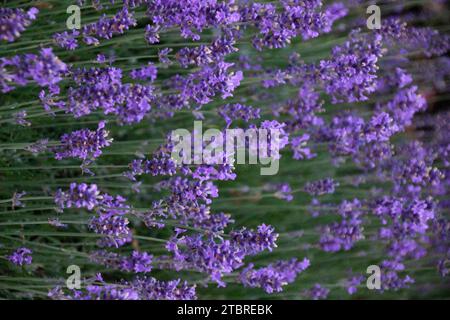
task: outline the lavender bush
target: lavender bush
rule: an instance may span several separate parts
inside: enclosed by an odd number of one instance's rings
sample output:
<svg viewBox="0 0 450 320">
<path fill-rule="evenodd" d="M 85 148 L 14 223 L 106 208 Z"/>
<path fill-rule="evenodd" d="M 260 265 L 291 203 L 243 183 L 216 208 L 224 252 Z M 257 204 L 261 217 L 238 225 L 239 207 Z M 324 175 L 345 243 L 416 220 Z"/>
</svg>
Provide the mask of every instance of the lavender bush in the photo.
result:
<svg viewBox="0 0 450 320">
<path fill-rule="evenodd" d="M 368 28 L 366 8 L 376 1 L 346 0 L 282 0 L 278 1 L 222 0 L 107 0 L 77 1 L 81 9 L 81 29 L 68 30 L 66 8 L 76 1 L 41 1 L 34 8 L 22 0 L 8 1 L 0 11 L 0 298 L 30 299 L 188 299 L 245 298 L 304 299 L 449 298 L 450 239 L 449 202 L 450 170 L 449 58 L 448 5 L 446 0 L 377 1 L 381 11 L 381 29 Z M 172 156 L 176 146 L 170 132 L 180 128 L 191 130 L 195 119 L 206 129 L 254 128 L 275 129 L 282 134 L 269 140 L 281 148 L 277 175 L 260 175 L 260 164 L 200 162 L 179 165 Z M 69 266 L 79 267 L 81 287 L 67 286 Z M 368 287 L 368 266 L 380 268 L 379 288 Z"/>
</svg>

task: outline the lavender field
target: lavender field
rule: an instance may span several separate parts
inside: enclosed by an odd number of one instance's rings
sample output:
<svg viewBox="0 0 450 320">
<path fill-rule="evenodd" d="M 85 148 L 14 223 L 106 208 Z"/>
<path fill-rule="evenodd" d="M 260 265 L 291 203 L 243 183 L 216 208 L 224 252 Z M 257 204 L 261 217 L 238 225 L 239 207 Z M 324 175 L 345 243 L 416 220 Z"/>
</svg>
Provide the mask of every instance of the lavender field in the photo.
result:
<svg viewBox="0 0 450 320">
<path fill-rule="evenodd" d="M 372 1 L 354 0 L 42 0 L 36 1 L 0 0 L 0 299 L 39 300 L 43 299 L 66 300 L 346 299 L 450 299 L 450 114 L 449 3 L 445 0 Z"/>
</svg>

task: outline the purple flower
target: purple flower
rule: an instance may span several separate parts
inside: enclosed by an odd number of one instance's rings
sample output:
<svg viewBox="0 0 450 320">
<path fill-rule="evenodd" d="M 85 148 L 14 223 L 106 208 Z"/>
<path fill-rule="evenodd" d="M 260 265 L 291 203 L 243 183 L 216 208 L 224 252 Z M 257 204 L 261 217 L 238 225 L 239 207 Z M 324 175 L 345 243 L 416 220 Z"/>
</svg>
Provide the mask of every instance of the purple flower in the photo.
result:
<svg viewBox="0 0 450 320">
<path fill-rule="evenodd" d="M 140 298 L 138 293 L 133 286 L 127 283 L 109 284 L 104 283 L 103 278 L 102 280 L 99 275 L 98 277 L 101 284 L 90 284 L 86 286 L 85 290 L 71 290 L 70 294 L 65 294 L 61 287 L 55 287 L 54 289 L 50 290 L 48 295 L 51 299 L 64 300 L 137 300 Z"/>
<path fill-rule="evenodd" d="M 92 44 L 98 44 L 98 41 L 95 37 L 106 39 L 111 39 L 115 35 L 122 34 L 131 27 L 135 26 L 137 22 L 132 13 L 128 9 L 125 5 L 113 18 L 109 18 L 104 15 L 96 22 L 86 25 L 82 29 L 82 34 L 83 34 L 85 43 L 89 45 Z"/>
<path fill-rule="evenodd" d="M 97 185 L 93 184 L 89 185 L 84 183 L 79 184 L 75 183 L 71 183 L 69 190 L 65 192 L 60 189 L 55 193 L 54 200 L 60 209 L 76 207 L 74 208 L 85 208 L 91 210 L 100 204 L 100 193 L 97 187 Z"/>
<path fill-rule="evenodd" d="M 14 208 L 25 207 L 25 204 L 21 202 L 21 198 L 27 194 L 25 191 L 21 191 L 23 192 L 16 192 L 13 194 L 12 201 L 12 207 Z"/>
<path fill-rule="evenodd" d="M 233 172 L 235 168 L 229 164 L 220 164 L 218 165 L 200 165 L 194 170 L 190 170 L 186 169 L 185 173 L 188 175 L 192 175 L 192 178 L 197 179 L 202 181 L 205 180 L 223 180 L 223 181 L 236 179 L 237 175 Z"/>
<path fill-rule="evenodd" d="M 101 64 L 106 63 L 107 59 L 105 55 L 103 54 L 98 54 L 95 61 L 96 61 L 96 62 Z"/>
<path fill-rule="evenodd" d="M 243 77 L 242 71 L 231 72 L 227 70 L 234 65 L 233 64 L 220 61 L 216 64 L 203 66 L 199 71 L 191 73 L 187 77 L 176 79 L 180 83 L 174 87 L 180 90 L 180 94 L 182 98 L 190 100 L 191 99 L 201 105 L 208 104 L 216 94 L 220 94 L 223 99 L 232 96 L 232 92 L 238 87 Z"/>
<path fill-rule="evenodd" d="M 110 268 L 114 268 L 118 269 L 122 271 L 138 273 L 142 273 L 151 272 L 152 268 L 152 262 L 153 256 L 145 252 L 141 252 L 134 250 L 130 256 L 123 256 L 113 252 L 109 252 L 104 250 L 99 250 L 101 251 L 96 251 L 91 254 L 90 257 L 93 262 L 101 264 L 106 266 Z"/>
<path fill-rule="evenodd" d="M 55 85 L 62 80 L 63 76 L 67 70 L 67 66 L 57 57 L 53 53 L 51 48 L 42 48 L 38 55 L 32 54 L 18 55 L 11 58 L 0 58 L 0 81 L 0 85 L 2 88 L 2 92 L 6 93 L 14 89 L 14 86 L 25 86 L 31 81 L 35 81 L 40 87 L 47 87 Z"/>
<path fill-rule="evenodd" d="M 0 8 L 0 40 L 5 41 L 12 42 L 19 38 L 22 32 L 24 32 L 26 29 L 36 17 L 39 11 L 37 8 L 31 7 L 27 12 L 22 9 L 4 8 Z"/>
<path fill-rule="evenodd" d="M 394 134 L 399 131 L 399 127 L 395 124 L 394 119 L 384 112 L 380 112 L 372 117 L 370 121 L 366 127 L 364 132 L 367 143 L 384 142 L 389 141 L 390 137 Z"/>
<path fill-rule="evenodd" d="M 220 37 L 212 42 L 211 45 L 201 45 L 194 47 L 187 47 L 180 49 L 176 56 L 178 61 L 182 67 L 186 68 L 190 65 L 195 65 L 200 66 L 215 63 L 218 61 L 223 61 L 226 56 L 239 50 L 233 46 L 235 43 L 234 39 L 231 39 L 227 37 Z"/>
<path fill-rule="evenodd" d="M 285 113 L 289 116 L 287 122 L 288 129 L 291 131 L 295 131 L 300 129 L 304 130 L 313 126 L 321 126 L 324 121 L 315 114 L 323 111 L 322 104 L 324 103 L 319 100 L 320 96 L 314 89 L 311 84 L 303 84 L 295 98 L 287 101 L 287 105 L 281 108 L 280 112 Z M 294 70 L 298 67 L 292 67 L 292 78 L 295 79 L 303 76 L 296 76 Z M 301 70 L 300 73 L 304 73 Z"/>
<path fill-rule="evenodd" d="M 352 202 L 344 201 L 339 208 L 339 212 L 342 217 L 341 222 L 335 222 L 329 225 L 326 225 L 321 233 L 320 242 L 320 246 L 324 251 L 331 252 L 336 252 L 342 249 L 345 250 L 350 250 L 358 240 L 364 239 L 362 221 L 359 217 L 362 215 L 361 208 L 361 203 L 356 198 Z"/>
<path fill-rule="evenodd" d="M 36 141 L 37 142 L 31 144 L 24 148 L 26 150 L 34 154 L 38 154 L 43 152 L 47 150 L 47 146 L 49 141 L 48 139 L 43 139 Z"/>
<path fill-rule="evenodd" d="M 155 43 L 151 40 L 157 39 L 157 30 L 162 29 L 175 28 L 180 29 L 180 33 L 183 38 L 190 38 L 193 40 L 199 40 L 201 31 L 209 27 L 224 27 L 230 25 L 239 21 L 240 16 L 235 5 L 234 1 L 226 1 L 222 2 L 214 1 L 191 0 L 187 3 L 181 3 L 176 0 L 155 0 L 147 3 L 147 14 L 153 23 L 149 37 L 150 43 Z"/>
<path fill-rule="evenodd" d="M 438 269 L 439 273 L 442 277 L 446 277 L 449 273 L 450 275 L 450 268 L 447 266 L 450 265 L 450 259 L 445 258 L 438 261 Z"/>
<path fill-rule="evenodd" d="M 433 166 L 434 159 L 430 155 L 428 150 L 418 141 L 414 141 L 401 147 L 398 151 L 399 157 L 389 163 L 387 167 L 390 168 L 392 181 L 394 182 L 396 192 L 406 191 L 414 195 L 421 190 L 422 187 L 433 186 L 438 186 L 445 176 L 439 169 Z"/>
<path fill-rule="evenodd" d="M 284 183 L 274 184 L 271 183 L 264 185 L 263 188 L 264 191 L 275 192 L 274 196 L 279 199 L 280 199 L 284 200 L 288 202 L 292 201 L 294 197 L 293 198 L 292 190 L 289 184 L 288 183 Z"/>
<path fill-rule="evenodd" d="M 125 270 L 131 270 L 137 273 L 142 272 L 150 272 L 152 268 L 151 266 L 152 262 L 152 258 L 153 256 L 145 252 L 141 252 L 134 250 L 130 258 L 123 261 L 122 264 L 122 268 Z"/>
<path fill-rule="evenodd" d="M 358 289 L 358 287 L 365 279 L 365 277 L 361 275 L 359 276 L 353 276 L 348 279 L 347 280 L 346 285 L 347 291 L 349 295 L 352 295 L 356 293 Z"/>
<path fill-rule="evenodd" d="M 215 214 L 211 214 L 207 216 L 203 219 L 194 219 L 194 226 L 201 229 L 209 231 L 213 233 L 219 234 L 224 232 L 224 230 L 229 224 L 234 223 L 234 221 L 231 217 L 231 215 L 223 213 L 219 213 Z"/>
<path fill-rule="evenodd" d="M 416 86 L 412 86 L 412 87 L 400 90 L 396 93 L 393 99 L 384 105 L 379 105 L 378 108 L 386 111 L 390 113 L 396 124 L 400 129 L 404 129 L 404 127 L 411 125 L 411 122 L 416 112 L 423 111 L 426 107 L 426 102 L 423 96 L 417 93 L 418 88 Z"/>
<path fill-rule="evenodd" d="M 147 25 L 145 29 L 145 38 L 149 44 L 153 44 L 161 42 L 160 41 L 159 28 L 160 30 L 159 26 L 155 26 Z"/>
<path fill-rule="evenodd" d="M 130 73 L 130 77 L 133 79 L 143 80 L 147 80 L 151 82 L 155 81 L 157 77 L 157 70 L 156 66 L 151 63 L 148 63 L 148 65 L 144 67 L 137 69 L 133 69 Z"/>
<path fill-rule="evenodd" d="M 403 271 L 405 267 L 402 263 L 395 260 L 384 260 L 381 265 L 381 277 L 380 281 L 381 285 L 381 290 L 386 291 L 391 290 L 396 291 L 400 289 L 406 288 L 410 287 L 408 286 L 416 281 L 408 275 L 402 276 L 398 273 Z"/>
<path fill-rule="evenodd" d="M 104 247 L 119 247 L 132 241 L 132 234 L 129 226 L 129 220 L 124 216 L 130 212 L 129 207 L 126 203 L 126 199 L 120 196 L 111 196 L 105 193 L 101 195 L 96 188 L 96 185 L 92 185 L 81 188 L 82 189 L 88 188 L 95 190 L 96 198 L 92 199 L 91 193 L 85 194 L 80 194 L 83 198 L 85 197 L 88 199 L 83 199 L 83 202 L 87 202 L 87 206 L 82 203 L 80 207 L 83 207 L 89 210 L 93 210 L 95 208 L 98 215 L 91 218 L 88 225 L 89 229 L 102 236 L 98 243 L 99 246 Z M 79 190 L 81 185 L 78 186 Z"/>
<path fill-rule="evenodd" d="M 341 222 L 332 224 L 324 228 L 323 234 L 320 239 L 320 246 L 324 251 L 331 252 L 336 252 L 342 249 L 345 250 L 350 250 L 353 246 L 356 241 L 363 239 L 361 223 L 359 220 L 342 220 Z"/>
<path fill-rule="evenodd" d="M 289 135 L 286 129 L 286 125 L 284 122 L 280 122 L 276 120 L 264 120 L 260 125 L 258 132 L 258 143 L 256 144 L 250 143 L 249 150 L 250 153 L 256 155 L 260 158 L 265 158 L 269 157 L 279 159 L 281 156 L 279 151 L 281 150 L 289 144 Z M 249 128 L 257 129 L 255 125 L 251 124 Z"/>
<path fill-rule="evenodd" d="M 435 218 L 435 206 L 431 198 L 423 200 L 419 199 L 410 200 L 405 198 L 387 197 L 388 196 L 376 201 L 372 206 L 374 214 L 379 217 L 382 223 L 387 224 L 390 220 L 392 224 L 392 232 L 386 233 L 389 237 L 396 236 L 402 238 L 406 235 L 411 234 L 424 234 L 429 227 L 429 223 Z"/>
<path fill-rule="evenodd" d="M 49 91 L 47 94 L 46 90 L 41 90 L 39 94 L 39 99 L 41 102 L 44 108 L 50 115 L 54 116 L 54 112 L 52 112 L 52 107 L 55 106 L 59 108 L 63 109 L 65 105 L 65 101 L 54 101 L 58 98 L 56 96 L 60 93 L 60 89 L 58 86 L 54 85 L 49 87 Z"/>
<path fill-rule="evenodd" d="M 310 148 L 306 146 L 310 138 L 310 134 L 303 134 L 303 135 L 296 137 L 292 138 L 291 141 L 291 149 L 292 149 L 294 153 L 293 158 L 297 160 L 310 159 L 314 158 L 317 154 L 312 153 Z"/>
<path fill-rule="evenodd" d="M 158 51 L 158 55 L 159 61 L 161 64 L 166 65 L 166 66 L 171 64 L 171 62 L 169 58 L 168 57 L 169 53 L 173 51 L 173 49 L 171 48 L 165 48 L 163 49 Z"/>
<path fill-rule="evenodd" d="M 10 261 L 10 262 L 18 266 L 28 265 L 32 263 L 32 250 L 24 247 L 20 248 L 19 248 L 6 258 Z"/>
<path fill-rule="evenodd" d="M 393 88 L 397 88 L 402 89 L 406 87 L 413 82 L 412 76 L 403 69 L 399 67 L 395 68 L 395 73 L 390 73 L 383 77 L 378 80 L 378 89 L 376 89 L 380 92 L 388 92 Z"/>
<path fill-rule="evenodd" d="M 67 158 L 78 158 L 84 160 L 93 160 L 102 154 L 102 149 L 110 145 L 113 139 L 108 139 L 109 132 L 105 130 L 105 122 L 100 120 L 97 131 L 93 131 L 86 129 L 75 131 L 69 134 L 65 134 L 61 137 L 59 146 L 54 149 L 56 159 L 61 160 Z"/>
<path fill-rule="evenodd" d="M 177 270 L 184 269 L 188 269 L 192 268 L 204 272 L 210 276 L 211 280 L 215 282 L 220 286 L 225 286 L 225 282 L 221 280 L 223 274 L 228 274 L 242 265 L 245 254 L 241 248 L 229 240 L 224 240 L 216 241 L 211 237 L 207 237 L 203 238 L 201 234 L 190 236 L 183 236 L 177 240 L 176 235 L 166 244 L 166 249 L 174 254 L 173 260 L 174 266 Z"/>
<path fill-rule="evenodd" d="M 89 223 L 89 229 L 103 236 L 99 241 L 99 246 L 104 247 L 119 247 L 123 245 L 132 241 L 132 234 L 130 229 L 128 225 L 130 220 L 120 215 L 104 214 L 99 214 L 101 215 L 92 218 Z"/>
<path fill-rule="evenodd" d="M 334 193 L 335 189 L 335 187 L 339 185 L 340 184 L 336 182 L 331 178 L 327 178 L 320 180 L 306 183 L 305 187 L 304 188 L 305 192 L 313 196 L 319 196 L 321 195 Z"/>
<path fill-rule="evenodd" d="M 138 292 L 141 299 L 144 300 L 197 300 L 196 291 L 196 285 L 190 285 L 185 281 L 180 280 L 180 279 L 168 281 L 161 281 L 151 277 L 139 277 L 131 283 L 132 288 Z"/>
<path fill-rule="evenodd" d="M 319 284 L 315 284 L 312 288 L 306 291 L 305 292 L 304 294 L 309 298 L 313 300 L 320 300 L 325 299 L 327 298 L 330 291 L 330 290 L 324 287 L 323 287 Z"/>
<path fill-rule="evenodd" d="M 172 176 L 177 172 L 176 168 L 177 166 L 175 162 L 172 157 L 171 153 L 173 149 L 173 145 L 169 142 L 164 144 L 159 147 L 154 151 L 150 160 L 146 160 L 138 159 L 132 161 L 129 165 L 130 171 L 124 173 L 125 176 L 129 178 L 133 181 L 137 181 L 135 177 L 145 174 L 148 174 L 153 176 L 164 175 Z"/>
<path fill-rule="evenodd" d="M 324 128 L 320 133 L 322 135 L 322 139 L 330 143 L 329 147 L 330 151 L 333 155 L 352 155 L 357 154 L 361 147 L 366 142 L 362 139 L 362 135 L 365 125 L 364 119 L 353 114 L 344 114 L 333 117 L 333 118 L 328 128 Z"/>
<path fill-rule="evenodd" d="M 89 114 L 98 108 L 102 109 L 104 114 L 112 114 L 116 115 L 122 124 L 127 124 L 140 122 L 151 109 L 151 103 L 155 98 L 153 85 L 149 84 L 144 85 L 135 83 L 122 84 L 122 70 L 114 67 L 107 67 L 103 68 L 77 69 L 73 70 L 73 76 L 76 86 L 68 88 L 68 101 L 66 105 L 61 108 L 68 113 L 72 113 L 76 117 L 80 117 Z"/>
<path fill-rule="evenodd" d="M 212 201 L 212 198 L 218 197 L 218 190 L 217 186 L 210 181 L 205 181 L 205 182 L 193 180 L 189 180 L 185 178 L 177 177 L 170 179 L 164 183 L 160 184 L 161 187 L 171 189 L 171 194 L 169 202 L 173 203 L 186 204 L 199 203 L 203 202 L 209 205 Z"/>
<path fill-rule="evenodd" d="M 415 52 L 419 50 L 422 53 L 427 57 L 439 56 L 445 54 L 449 49 L 449 38 L 447 34 L 442 35 L 437 30 L 427 27 L 418 28 L 416 27 L 408 27 L 406 23 L 397 18 L 389 18 L 384 22 L 380 33 L 383 37 L 385 41 L 392 51 L 397 45 L 404 52 Z"/>
<path fill-rule="evenodd" d="M 295 258 L 288 261 L 280 261 L 259 269 L 254 269 L 254 264 L 249 264 L 239 275 L 239 280 L 245 287 L 262 288 L 267 293 L 282 292 L 282 287 L 295 281 L 297 275 L 307 269 L 310 265 L 310 261 L 305 257 L 302 261 L 298 261 Z"/>
<path fill-rule="evenodd" d="M 336 2 L 336 3 L 331 4 L 326 7 L 325 10 L 324 14 L 326 18 L 325 19 L 325 23 L 329 24 L 324 29 L 325 32 L 330 32 L 332 26 L 334 22 L 344 17 L 348 14 L 348 9 L 344 4 L 340 2 Z"/>
<path fill-rule="evenodd" d="M 246 123 L 253 119 L 260 119 L 260 109 L 249 106 L 238 104 L 228 104 L 221 107 L 218 112 L 221 117 L 225 120 L 227 128 L 230 127 L 233 120 L 238 120 L 243 119 Z"/>
<path fill-rule="evenodd" d="M 63 223 L 58 219 L 60 218 L 48 218 L 48 221 L 49 225 L 50 225 L 57 228 L 67 228 L 68 226 L 68 225 Z"/>
<path fill-rule="evenodd" d="M 277 10 L 275 5 L 268 3 L 252 3 L 242 8 L 241 13 L 243 22 L 252 24 L 259 29 L 259 35 L 253 39 L 253 45 L 260 51 L 263 47 L 274 48 L 279 48 L 284 47 L 291 42 L 294 37 L 300 36 L 304 39 L 309 39 L 317 36 L 321 33 L 329 32 L 334 21 L 346 14 L 345 10 L 335 7 L 331 7 L 324 13 L 319 10 L 322 4 L 321 1 L 283 1 L 281 10 Z"/>
<path fill-rule="evenodd" d="M 80 32 L 75 29 L 71 31 L 73 32 L 65 31 L 61 33 L 57 33 L 53 35 L 53 38 L 55 42 L 58 46 L 67 50 L 74 50 L 78 47 L 78 43 L 77 38 L 80 34 Z"/>
<path fill-rule="evenodd" d="M 237 231 L 230 232 L 230 235 L 233 242 L 242 249 L 245 254 L 250 255 L 254 255 L 266 250 L 272 251 L 276 246 L 276 241 L 278 237 L 278 233 L 274 233 L 274 228 L 264 224 L 259 225 L 256 231 L 250 230 L 243 228 Z"/>
<path fill-rule="evenodd" d="M 14 122 L 15 123 L 21 126 L 27 127 L 25 126 L 30 126 L 31 124 L 32 123 L 27 120 L 26 121 L 27 113 L 24 109 L 23 111 L 20 111 L 13 114 Z"/>
<path fill-rule="evenodd" d="M 374 92 L 376 88 L 376 75 L 378 68 L 376 64 L 381 55 L 382 36 L 375 34 L 370 34 L 367 36 L 362 36 L 357 33 L 353 33 L 350 40 L 343 45 L 333 48 L 332 57 L 330 60 L 324 60 L 320 62 L 320 68 L 321 80 L 324 84 L 326 92 L 332 96 L 333 103 L 363 101 L 368 99 L 367 95 Z"/>
</svg>

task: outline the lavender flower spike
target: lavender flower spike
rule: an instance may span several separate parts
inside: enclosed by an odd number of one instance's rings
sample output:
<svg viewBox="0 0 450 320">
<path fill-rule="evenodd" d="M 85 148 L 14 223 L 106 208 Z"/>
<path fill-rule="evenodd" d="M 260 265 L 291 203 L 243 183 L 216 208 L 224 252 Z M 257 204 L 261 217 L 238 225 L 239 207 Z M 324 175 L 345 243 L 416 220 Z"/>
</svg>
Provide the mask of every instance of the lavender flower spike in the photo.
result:
<svg viewBox="0 0 450 320">
<path fill-rule="evenodd" d="M 32 263 L 32 250 L 28 249 L 29 248 L 21 247 L 23 248 L 19 248 L 15 251 L 9 256 L 7 258 L 10 262 L 18 266 L 28 265 Z"/>
<path fill-rule="evenodd" d="M 100 121 L 97 131 L 93 131 L 86 129 L 79 130 L 62 136 L 60 141 L 61 145 L 55 148 L 55 159 L 60 160 L 67 158 L 78 158 L 84 160 L 92 160 L 99 157 L 102 153 L 101 149 L 110 145 L 113 140 L 108 138 L 109 132 L 105 130 L 105 121 Z"/>
<path fill-rule="evenodd" d="M 39 11 L 37 8 L 32 7 L 26 12 L 22 9 L 0 8 L 0 40 L 4 41 L 13 42 L 20 36 L 36 17 Z"/>
</svg>

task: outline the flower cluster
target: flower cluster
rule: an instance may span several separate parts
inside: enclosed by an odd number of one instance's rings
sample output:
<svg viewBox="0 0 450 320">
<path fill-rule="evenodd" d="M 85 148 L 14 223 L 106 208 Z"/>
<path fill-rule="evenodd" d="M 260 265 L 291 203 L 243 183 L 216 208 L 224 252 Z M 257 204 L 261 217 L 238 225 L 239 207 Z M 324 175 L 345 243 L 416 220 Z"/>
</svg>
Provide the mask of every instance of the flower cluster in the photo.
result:
<svg viewBox="0 0 450 320">
<path fill-rule="evenodd" d="M 55 85 L 62 80 L 64 75 L 68 69 L 67 65 L 56 56 L 54 54 L 51 48 L 42 48 L 38 55 L 32 54 L 19 55 L 9 58 L 0 58 L 0 84 L 2 92 L 5 93 L 10 91 L 16 88 L 16 86 L 24 86 L 33 81 L 42 87 L 47 87 Z"/>
<path fill-rule="evenodd" d="M 15 265 L 19 266 L 28 265 L 32 263 L 32 250 L 28 249 L 29 248 L 22 247 L 13 252 L 12 254 L 7 257 L 8 260 Z"/>
<path fill-rule="evenodd" d="M 96 131 L 92 131 L 85 129 L 80 130 L 61 136 L 60 145 L 55 148 L 55 159 L 60 160 L 67 158 L 78 158 L 84 160 L 92 160 L 99 157 L 102 153 L 101 149 L 110 145 L 113 139 L 108 139 L 108 131 L 105 130 L 105 122 L 101 120 Z"/>
<path fill-rule="evenodd" d="M 152 256 L 145 252 L 133 251 L 130 257 L 126 257 L 122 256 L 116 253 L 103 250 L 99 251 L 91 253 L 91 260 L 96 263 L 104 265 L 110 268 L 116 268 L 122 271 L 141 273 L 151 272 L 152 268 Z"/>
<path fill-rule="evenodd" d="M 380 292 L 412 287 L 421 275 L 416 269 L 434 264 L 441 276 L 449 275 L 450 245 L 448 217 L 450 181 L 450 113 L 440 111 L 450 73 L 449 36 L 429 27 L 426 14 L 435 12 L 433 8 L 423 8 L 423 17 L 403 1 L 386 8 L 381 29 L 369 30 L 360 15 L 363 1 L 282 0 L 277 2 L 222 0 L 125 0 L 108 4 L 94 0 L 81 29 L 45 33 L 48 37 L 5 44 L 5 57 L 0 57 L 0 88 L 5 105 L 0 108 L 0 136 L 15 140 L 0 144 L 1 162 L 5 178 L 18 177 L 1 185 L 5 211 L 0 224 L 12 232 L 0 250 L 18 247 L 17 242 L 29 243 L 45 241 L 45 249 L 58 251 L 63 256 L 76 254 L 93 268 L 105 270 L 107 282 L 100 273 L 86 280 L 82 289 L 70 290 L 57 287 L 48 293 L 51 299 L 96 300 L 189 300 L 197 298 L 196 285 L 224 287 L 231 283 L 275 295 L 291 283 L 295 297 L 324 300 L 340 286 L 350 295 L 369 294 L 362 287 L 360 257 L 377 261 L 382 273 Z M 222 137 L 201 142 L 202 149 L 219 144 L 228 129 L 242 125 L 251 131 L 259 129 L 257 144 L 249 136 L 237 148 L 249 149 L 249 158 L 278 160 L 281 168 L 278 177 L 252 177 L 252 170 L 229 159 L 230 149 L 210 155 L 193 153 L 193 164 L 177 163 L 172 154 L 178 150 L 171 132 L 194 119 L 202 120 L 205 128 L 218 130 Z M 38 9 L 0 9 L 0 41 L 14 42 L 37 17 Z M 336 283 L 303 283 L 298 275 L 326 263 L 337 273 Z M 37 277 L 49 257 L 22 247 L 4 257 L 17 266 L 32 264 L 32 256 L 41 263 Z M 274 251 L 288 255 L 301 250 L 302 259 L 286 257 L 271 263 L 263 260 Z M 327 263 L 340 258 L 355 270 L 342 276 L 339 264 Z M 90 176 L 77 175 L 77 160 Z M 44 220 L 12 221 L 16 215 Z M 192 155 L 184 149 L 177 155 L 183 158 Z M 21 182 L 30 189 L 16 189 Z M 432 1 L 440 9 L 444 1 Z M 95 242 L 83 240 L 87 233 Z"/>
<path fill-rule="evenodd" d="M 151 108 L 151 102 L 155 99 L 154 88 L 151 84 L 127 83 L 122 82 L 122 72 L 121 68 L 109 67 L 100 68 L 95 67 L 87 69 L 76 69 L 72 70 L 72 77 L 76 85 L 68 89 L 67 98 L 67 102 L 56 106 L 68 113 L 72 113 L 76 118 L 90 114 L 99 108 L 103 110 L 104 114 L 112 114 L 116 115 L 119 121 L 124 124 L 129 124 L 141 121 Z"/>
<path fill-rule="evenodd" d="M 38 9 L 33 7 L 26 11 L 22 9 L 0 8 L 0 25 L 2 26 L 0 29 L 0 40 L 4 41 L 13 42 L 20 37 L 21 33 L 25 31 L 32 21 L 36 19 L 39 11 Z"/>
<path fill-rule="evenodd" d="M 220 286 L 225 286 L 226 284 L 222 279 L 223 274 L 228 274 L 239 268 L 243 265 L 243 259 L 248 255 L 255 255 L 265 250 L 271 251 L 276 245 L 275 242 L 279 235 L 273 233 L 273 228 L 264 224 L 258 227 L 256 231 L 244 229 L 230 232 L 231 239 L 227 240 L 219 238 L 215 239 L 213 236 L 193 235 L 182 235 L 186 230 L 179 229 L 166 246 L 169 251 L 173 253 L 173 260 L 172 267 L 178 270 L 190 268 L 205 272 L 210 275 L 211 280 L 215 281 Z"/>
<path fill-rule="evenodd" d="M 306 257 L 303 261 L 298 261 L 295 259 L 288 261 L 279 261 L 275 263 L 259 269 L 254 269 L 254 265 L 252 263 L 240 273 L 239 279 L 245 286 L 262 288 L 266 293 L 281 292 L 283 286 L 293 282 L 296 278 L 298 274 L 302 272 L 309 267 L 310 263 Z"/>
<path fill-rule="evenodd" d="M 319 196 L 321 195 L 334 193 L 335 189 L 339 184 L 335 182 L 332 178 L 327 178 L 321 180 L 310 182 L 307 183 L 304 188 L 305 192 L 313 196 Z"/>
<path fill-rule="evenodd" d="M 99 45 L 99 39 L 110 39 L 115 35 L 122 34 L 131 27 L 135 26 L 137 23 L 132 12 L 129 12 L 128 7 L 124 6 L 114 17 L 110 18 L 104 15 L 96 22 L 83 26 L 81 33 L 75 29 L 71 32 L 66 31 L 54 34 L 53 39 L 57 45 L 68 50 L 74 50 L 79 46 L 77 38 L 81 35 L 84 42 L 88 45 Z"/>
</svg>

